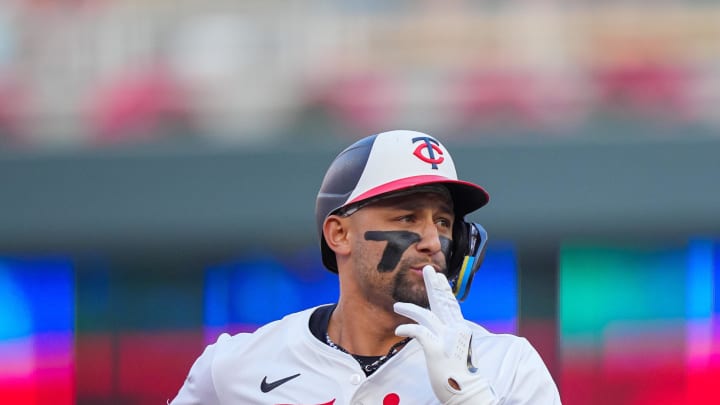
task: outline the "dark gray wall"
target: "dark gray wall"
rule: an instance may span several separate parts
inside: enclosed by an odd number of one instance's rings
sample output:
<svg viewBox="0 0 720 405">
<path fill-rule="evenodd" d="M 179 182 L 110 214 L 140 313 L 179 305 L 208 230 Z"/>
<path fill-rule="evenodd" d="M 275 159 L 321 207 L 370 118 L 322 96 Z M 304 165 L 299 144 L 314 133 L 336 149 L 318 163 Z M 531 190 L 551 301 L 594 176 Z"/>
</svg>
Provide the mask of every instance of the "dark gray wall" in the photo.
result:
<svg viewBox="0 0 720 405">
<path fill-rule="evenodd" d="M 212 252 L 266 245 L 315 243 L 316 239 L 313 210 L 315 195 L 327 165 L 343 145 L 288 145 L 267 150 L 253 150 L 196 144 L 192 145 L 159 145 L 137 149 L 0 153 L 0 251 L 47 251 L 191 249 Z M 491 194 L 491 204 L 471 216 L 485 225 L 493 238 L 510 239 L 525 246 L 555 243 L 559 240 L 591 238 L 595 240 L 681 239 L 691 235 L 720 235 L 720 139 L 542 141 L 469 146 L 448 143 L 461 177 L 484 185 Z"/>
</svg>

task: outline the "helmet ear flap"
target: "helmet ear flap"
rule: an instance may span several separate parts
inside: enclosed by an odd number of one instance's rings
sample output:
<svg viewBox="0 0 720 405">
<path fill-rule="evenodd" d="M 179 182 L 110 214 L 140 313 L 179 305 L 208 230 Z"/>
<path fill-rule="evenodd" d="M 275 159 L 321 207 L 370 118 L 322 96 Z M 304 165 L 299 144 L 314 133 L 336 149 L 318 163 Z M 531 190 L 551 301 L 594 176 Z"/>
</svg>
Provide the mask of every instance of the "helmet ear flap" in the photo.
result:
<svg viewBox="0 0 720 405">
<path fill-rule="evenodd" d="M 455 221 L 453 228 L 453 237 L 451 250 L 447 260 L 448 278 L 452 283 L 456 280 L 463 262 L 468 250 L 468 236 L 469 231 L 467 226 L 468 224 L 463 220 Z"/>
<path fill-rule="evenodd" d="M 459 301 L 464 301 L 469 293 L 471 283 L 475 274 L 479 269 L 484 258 L 488 236 L 486 231 L 480 224 L 471 222 L 460 221 L 456 221 L 453 230 L 453 245 L 448 262 L 448 278 L 450 281 L 453 292 Z"/>
</svg>

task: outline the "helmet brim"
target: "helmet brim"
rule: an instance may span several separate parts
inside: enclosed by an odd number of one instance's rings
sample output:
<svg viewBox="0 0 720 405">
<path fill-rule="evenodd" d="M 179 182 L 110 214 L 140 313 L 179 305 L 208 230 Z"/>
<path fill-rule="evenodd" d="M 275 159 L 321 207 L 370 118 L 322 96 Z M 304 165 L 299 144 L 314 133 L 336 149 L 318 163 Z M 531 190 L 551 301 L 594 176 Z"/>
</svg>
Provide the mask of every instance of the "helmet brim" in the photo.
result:
<svg viewBox="0 0 720 405">
<path fill-rule="evenodd" d="M 489 195 L 483 188 L 473 183 L 459 180 L 453 180 L 442 176 L 422 175 L 418 176 L 409 177 L 386 183 L 382 185 L 369 190 L 350 201 L 347 202 L 344 206 L 353 204 L 383 195 L 405 190 L 415 187 L 425 185 L 441 184 L 447 186 L 451 194 L 455 208 L 456 215 L 461 216 L 480 208 L 489 202 Z"/>
</svg>

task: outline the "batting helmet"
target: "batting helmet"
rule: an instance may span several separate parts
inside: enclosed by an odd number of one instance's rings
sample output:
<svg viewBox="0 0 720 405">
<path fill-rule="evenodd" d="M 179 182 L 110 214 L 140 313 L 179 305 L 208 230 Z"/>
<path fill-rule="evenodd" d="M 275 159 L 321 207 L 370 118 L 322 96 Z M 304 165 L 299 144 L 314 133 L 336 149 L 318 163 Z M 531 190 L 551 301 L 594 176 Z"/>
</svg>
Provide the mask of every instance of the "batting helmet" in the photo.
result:
<svg viewBox="0 0 720 405">
<path fill-rule="evenodd" d="M 436 139 L 424 133 L 405 130 L 395 130 L 366 137 L 354 143 L 339 154 L 328 168 L 316 199 L 316 220 L 320 238 L 322 261 L 326 268 L 337 273 L 337 264 L 334 252 L 328 247 L 323 234 L 323 222 L 330 215 L 348 211 L 396 192 L 426 185 L 441 184 L 448 189 L 453 200 L 456 222 L 453 232 L 453 248 L 448 259 L 448 276 L 459 299 L 465 299 L 473 276 L 482 262 L 487 235 L 480 225 L 463 221 L 465 215 L 485 205 L 489 200 L 488 194 L 482 187 L 469 182 L 458 180 L 453 160 L 446 148 Z"/>
</svg>

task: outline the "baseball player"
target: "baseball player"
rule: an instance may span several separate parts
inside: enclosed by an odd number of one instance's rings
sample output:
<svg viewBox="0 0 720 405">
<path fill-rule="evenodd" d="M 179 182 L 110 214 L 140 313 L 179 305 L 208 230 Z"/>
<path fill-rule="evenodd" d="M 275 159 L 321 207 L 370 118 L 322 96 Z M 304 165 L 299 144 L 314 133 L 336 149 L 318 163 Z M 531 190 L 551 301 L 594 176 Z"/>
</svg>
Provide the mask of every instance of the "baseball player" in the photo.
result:
<svg viewBox="0 0 720 405">
<path fill-rule="evenodd" d="M 340 153 L 329 167 L 316 199 L 316 214 L 323 264 L 339 276 L 340 294 L 337 303 L 303 310 L 261 327 L 253 333 L 224 334 L 196 360 L 172 405 L 204 404 L 365 405 L 468 404 L 477 405 L 560 404 L 558 390 L 539 355 L 526 339 L 506 334 L 494 334 L 463 318 L 458 301 L 466 297 L 473 277 L 482 262 L 487 235 L 481 225 L 465 221 L 464 216 L 488 203 L 488 195 L 482 187 L 458 179 L 450 153 L 436 138 L 423 133 L 398 129 L 363 138 Z"/>
</svg>

